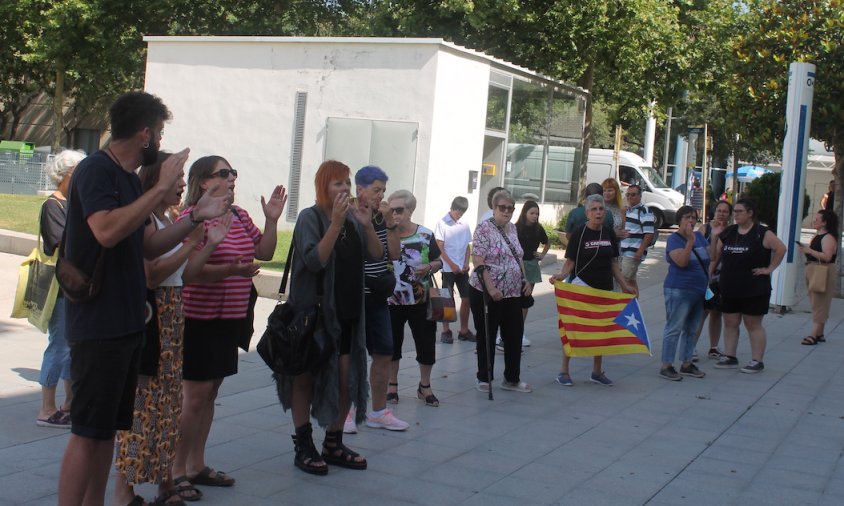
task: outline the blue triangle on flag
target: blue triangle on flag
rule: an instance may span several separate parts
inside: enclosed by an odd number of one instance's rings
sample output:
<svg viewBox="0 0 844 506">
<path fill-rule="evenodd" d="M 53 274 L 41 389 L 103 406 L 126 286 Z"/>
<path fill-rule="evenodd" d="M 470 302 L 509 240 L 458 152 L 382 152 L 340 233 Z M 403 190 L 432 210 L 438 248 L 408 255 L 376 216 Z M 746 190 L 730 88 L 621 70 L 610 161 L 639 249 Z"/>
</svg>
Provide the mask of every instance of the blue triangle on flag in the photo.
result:
<svg viewBox="0 0 844 506">
<path fill-rule="evenodd" d="M 631 332 L 645 344 L 650 349 L 649 337 L 641 310 L 637 298 L 632 298 L 626 306 L 619 313 L 614 320 L 615 323 Z"/>
</svg>

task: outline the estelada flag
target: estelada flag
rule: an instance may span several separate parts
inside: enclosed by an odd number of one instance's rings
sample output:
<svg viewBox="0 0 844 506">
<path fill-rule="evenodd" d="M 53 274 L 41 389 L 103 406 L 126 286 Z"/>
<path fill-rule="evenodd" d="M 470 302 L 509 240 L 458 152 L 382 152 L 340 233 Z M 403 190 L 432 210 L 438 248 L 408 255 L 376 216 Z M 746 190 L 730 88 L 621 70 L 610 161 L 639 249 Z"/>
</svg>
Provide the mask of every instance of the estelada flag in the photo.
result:
<svg viewBox="0 0 844 506">
<path fill-rule="evenodd" d="M 560 336 L 566 354 L 571 357 L 642 353 L 650 354 L 650 346 L 646 326 L 637 299 L 631 294 L 608 291 L 557 281 L 554 285 L 559 316 L 558 321 Z"/>
</svg>

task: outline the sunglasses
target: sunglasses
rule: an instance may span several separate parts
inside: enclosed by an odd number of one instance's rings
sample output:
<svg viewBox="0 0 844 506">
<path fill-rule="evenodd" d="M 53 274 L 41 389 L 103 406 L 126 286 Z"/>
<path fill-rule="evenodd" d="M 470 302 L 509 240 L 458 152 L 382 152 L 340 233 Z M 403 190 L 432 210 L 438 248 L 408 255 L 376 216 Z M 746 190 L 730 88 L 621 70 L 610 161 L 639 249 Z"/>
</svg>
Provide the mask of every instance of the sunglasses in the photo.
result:
<svg viewBox="0 0 844 506">
<path fill-rule="evenodd" d="M 514 212 L 515 208 L 514 206 L 502 205 L 498 205 L 496 206 L 499 211 L 503 213 L 510 213 Z"/>
<path fill-rule="evenodd" d="M 212 173 L 210 177 L 217 177 L 221 178 L 226 179 L 231 175 L 237 178 L 238 172 L 234 169 L 222 169 L 217 172 Z"/>
<path fill-rule="evenodd" d="M 398 207 L 394 208 L 392 208 L 389 210 L 393 213 L 398 214 L 403 214 L 405 210 L 405 207 Z"/>
<path fill-rule="evenodd" d="M 629 192 L 625 194 L 627 195 L 625 196 L 630 197 L 634 197 L 639 195 L 639 193 L 631 193 Z"/>
</svg>

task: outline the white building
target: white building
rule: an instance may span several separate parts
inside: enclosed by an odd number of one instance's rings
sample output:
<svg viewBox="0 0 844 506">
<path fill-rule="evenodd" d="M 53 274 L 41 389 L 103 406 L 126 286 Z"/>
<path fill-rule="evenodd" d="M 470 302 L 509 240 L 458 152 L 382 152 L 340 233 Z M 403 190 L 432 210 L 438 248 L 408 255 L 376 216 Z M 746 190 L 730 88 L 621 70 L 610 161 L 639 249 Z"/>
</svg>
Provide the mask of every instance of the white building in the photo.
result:
<svg viewBox="0 0 844 506">
<path fill-rule="evenodd" d="M 313 174 L 324 159 L 338 159 L 355 170 L 367 164 L 379 165 L 389 175 L 388 192 L 409 188 L 419 200 L 413 220 L 431 227 L 446 213 L 454 196 L 465 195 L 471 203 L 467 216 L 474 218 L 486 210 L 486 192 L 496 185 L 511 188 L 520 201 L 531 197 L 543 204 L 543 221 L 554 222 L 565 204 L 576 199 L 586 92 L 484 54 L 435 39 L 247 37 L 147 37 L 146 90 L 162 98 L 173 113 L 174 120 L 166 125 L 162 148 L 173 151 L 191 147 L 191 162 L 204 155 L 223 155 L 239 172 L 236 202 L 260 218 L 260 195 L 267 195 L 274 184 L 283 184 L 290 190 L 289 210 L 280 228 L 291 228 L 299 210 L 314 204 Z M 554 146 L 576 148 L 566 157 L 554 156 Z"/>
</svg>

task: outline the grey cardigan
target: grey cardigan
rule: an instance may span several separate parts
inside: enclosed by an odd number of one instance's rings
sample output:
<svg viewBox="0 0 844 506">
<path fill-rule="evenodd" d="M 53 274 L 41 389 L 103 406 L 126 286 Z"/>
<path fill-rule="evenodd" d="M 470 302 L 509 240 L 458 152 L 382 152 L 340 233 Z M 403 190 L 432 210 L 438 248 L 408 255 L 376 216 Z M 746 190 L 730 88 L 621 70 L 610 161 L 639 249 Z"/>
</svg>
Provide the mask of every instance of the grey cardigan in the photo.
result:
<svg viewBox="0 0 844 506">
<path fill-rule="evenodd" d="M 325 266 L 320 262 L 317 246 L 322 237 L 318 220 L 322 222 L 322 229 L 326 230 L 331 222 L 317 206 L 305 209 L 299 214 L 294 230 L 295 252 L 293 257 L 288 302 L 294 306 L 309 307 L 318 301 L 317 288 L 320 272 L 323 268 L 322 325 L 314 337 L 322 341 L 333 340 L 335 350 L 339 348 L 340 327 L 336 314 L 334 283 L 335 273 L 335 255 L 333 250 Z M 361 295 L 360 319 L 352 335 L 349 365 L 349 397 L 356 408 L 356 423 L 362 423 L 365 417 L 368 395 L 366 341 L 363 298 Z M 339 371 L 338 356 L 336 352 L 325 365 L 314 374 L 311 416 L 324 428 L 339 418 Z M 278 397 L 285 411 L 291 408 L 293 377 L 274 373 Z M 346 219 L 355 226 L 361 241 L 365 258 L 369 258 L 364 232 L 356 219 Z M 362 263 L 359 268 L 363 288 L 364 267 Z"/>
</svg>

